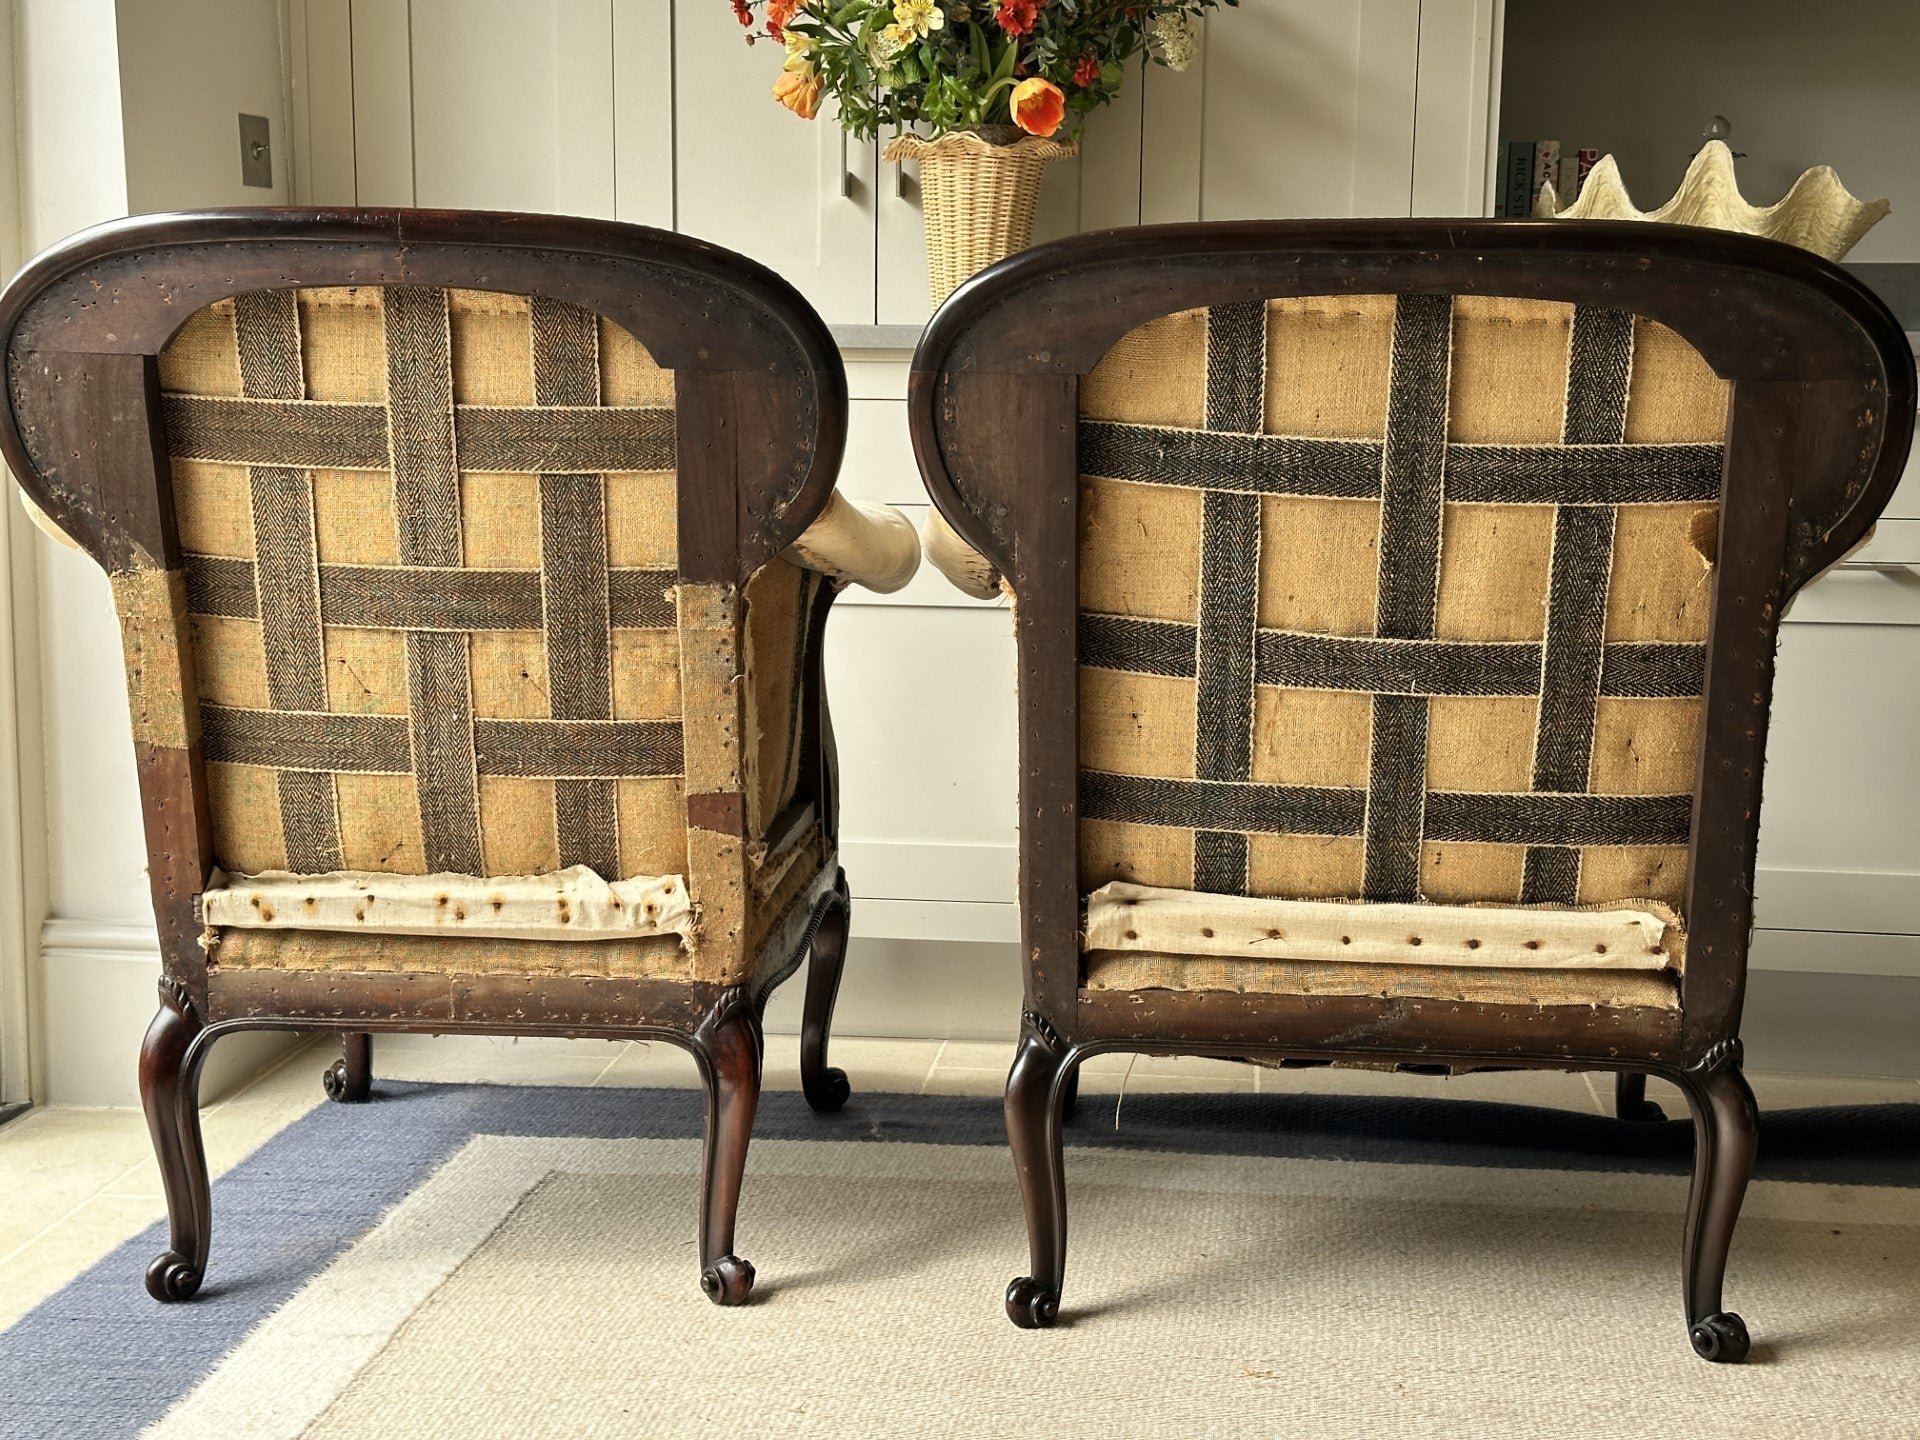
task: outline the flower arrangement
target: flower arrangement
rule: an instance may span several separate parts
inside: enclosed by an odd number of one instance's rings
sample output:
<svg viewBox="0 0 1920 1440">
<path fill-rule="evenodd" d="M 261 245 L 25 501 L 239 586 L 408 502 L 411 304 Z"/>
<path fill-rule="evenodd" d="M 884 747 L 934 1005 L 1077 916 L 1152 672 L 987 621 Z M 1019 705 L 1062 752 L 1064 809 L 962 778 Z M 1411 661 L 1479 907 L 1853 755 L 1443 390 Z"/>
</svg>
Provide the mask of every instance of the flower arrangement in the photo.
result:
<svg viewBox="0 0 1920 1440">
<path fill-rule="evenodd" d="M 872 139 L 883 126 L 903 132 L 919 127 L 940 135 L 1007 125 L 1039 138 L 1079 130 L 1079 118 L 1116 97 L 1127 61 L 1140 54 L 1176 70 L 1185 68 L 1197 53 L 1196 17 L 1216 4 L 1237 5 L 1239 0 L 1150 0 L 1144 4 L 1111 0 L 770 0 L 728 0 L 750 41 L 765 38 L 784 45 L 786 61 L 772 89 L 775 99 L 803 118 L 814 118 L 826 94 L 836 100 L 840 124 L 858 137 Z"/>
</svg>

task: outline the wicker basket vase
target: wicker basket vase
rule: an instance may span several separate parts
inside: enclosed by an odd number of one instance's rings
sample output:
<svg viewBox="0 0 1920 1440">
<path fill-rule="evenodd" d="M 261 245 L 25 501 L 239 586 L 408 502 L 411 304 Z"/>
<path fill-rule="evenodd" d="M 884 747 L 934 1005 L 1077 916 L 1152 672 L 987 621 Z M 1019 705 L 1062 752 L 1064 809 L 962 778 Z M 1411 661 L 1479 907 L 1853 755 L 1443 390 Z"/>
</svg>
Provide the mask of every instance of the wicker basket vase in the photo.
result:
<svg viewBox="0 0 1920 1440">
<path fill-rule="evenodd" d="M 890 141 L 883 156 L 889 163 L 911 159 L 919 161 L 931 298 L 936 306 L 971 275 L 1031 244 L 1035 212 L 1045 166 L 1052 160 L 1075 155 L 1076 145 L 1026 135 L 1011 125 L 950 133 L 933 140 L 907 134 Z"/>
<path fill-rule="evenodd" d="M 983 269 L 1031 244 L 1037 203 L 1045 166 L 1052 160 L 1074 156 L 1078 146 L 1026 135 L 1011 125 L 950 133 L 933 140 L 905 134 L 889 143 L 882 157 L 889 162 L 919 161 L 931 299 L 936 308 L 959 285 Z M 990 600 L 1000 593 L 1001 576 L 932 510 L 921 534 L 929 558 L 964 594 Z"/>
</svg>

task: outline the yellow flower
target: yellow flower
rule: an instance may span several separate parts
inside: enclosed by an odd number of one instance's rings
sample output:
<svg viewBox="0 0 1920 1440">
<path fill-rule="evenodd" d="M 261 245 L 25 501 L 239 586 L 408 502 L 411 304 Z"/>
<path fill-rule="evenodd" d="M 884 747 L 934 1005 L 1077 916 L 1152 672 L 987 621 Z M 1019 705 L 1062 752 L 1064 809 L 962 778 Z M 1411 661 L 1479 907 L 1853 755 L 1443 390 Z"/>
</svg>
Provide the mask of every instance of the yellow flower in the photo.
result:
<svg viewBox="0 0 1920 1440">
<path fill-rule="evenodd" d="M 915 38 L 924 38 L 930 31 L 944 28 L 946 18 L 935 0 L 896 0 L 893 13 L 898 26 Z"/>
</svg>

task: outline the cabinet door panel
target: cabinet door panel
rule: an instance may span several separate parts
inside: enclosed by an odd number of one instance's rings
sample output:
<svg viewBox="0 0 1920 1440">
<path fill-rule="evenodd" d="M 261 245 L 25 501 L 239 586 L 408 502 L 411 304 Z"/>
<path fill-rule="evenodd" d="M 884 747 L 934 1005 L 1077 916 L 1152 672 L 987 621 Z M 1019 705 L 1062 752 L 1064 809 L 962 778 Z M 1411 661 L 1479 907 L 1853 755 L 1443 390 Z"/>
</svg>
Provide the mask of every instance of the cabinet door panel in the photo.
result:
<svg viewBox="0 0 1920 1440">
<path fill-rule="evenodd" d="M 1004 609 L 915 608 L 858 604 L 835 607 L 826 635 L 824 660 L 840 769 L 842 843 L 884 845 L 897 852 L 889 898 L 944 900 L 1012 899 L 1009 893 L 980 894 L 964 875 L 950 874 L 943 858 L 955 847 L 990 847 L 1010 858 L 1017 827 L 1017 731 L 1015 723 L 1015 652 L 1010 619 Z M 856 894 L 873 895 L 872 877 L 853 876 Z"/>
<path fill-rule="evenodd" d="M 675 225 L 673 121 L 673 22 L 671 0 L 613 0 L 613 98 L 615 121 L 614 184 L 617 219 L 669 229 Z"/>
<path fill-rule="evenodd" d="M 1158 221 L 1410 214 L 1415 108 L 1421 0 L 1264 0 L 1259 4 L 1213 13 L 1205 23 L 1201 55 L 1185 73 L 1150 67 L 1145 88 L 1145 148 L 1142 179 L 1143 220 Z"/>
<path fill-rule="evenodd" d="M 780 66 L 780 50 L 763 42 L 749 49 L 729 8 L 718 0 L 676 0 L 674 8 L 675 175 L 678 229 L 759 259 L 794 284 L 832 324 L 874 324 L 874 286 L 876 145 L 848 138 L 834 122 L 829 104 L 809 123 L 777 104 L 769 93 Z"/>
<path fill-rule="evenodd" d="M 472 207 L 614 217 L 613 0 L 411 0 L 413 168 L 416 204 L 434 207 Z"/>
</svg>

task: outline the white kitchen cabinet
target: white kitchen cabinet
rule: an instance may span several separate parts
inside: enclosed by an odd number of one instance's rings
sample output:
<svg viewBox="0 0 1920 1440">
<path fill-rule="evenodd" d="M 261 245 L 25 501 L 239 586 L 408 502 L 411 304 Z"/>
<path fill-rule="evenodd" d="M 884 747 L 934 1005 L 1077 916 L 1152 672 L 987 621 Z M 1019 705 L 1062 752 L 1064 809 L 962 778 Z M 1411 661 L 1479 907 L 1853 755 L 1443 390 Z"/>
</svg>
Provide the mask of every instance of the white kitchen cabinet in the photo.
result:
<svg viewBox="0 0 1920 1440">
<path fill-rule="evenodd" d="M 296 192 L 310 203 L 502 209 L 625 219 L 666 226 L 672 225 L 672 23 L 669 0 L 294 0 L 289 9 L 294 93 Z"/>
<path fill-rule="evenodd" d="M 614 218 L 613 0 L 411 0 L 410 21 L 415 202 L 426 207 L 477 207 Z M 488 76 L 484 104 L 472 104 L 475 75 Z"/>
<path fill-rule="evenodd" d="M 829 105 L 812 121 L 804 121 L 772 100 L 770 91 L 782 63 L 780 48 L 763 41 L 750 48 L 724 0 L 677 0 L 673 7 L 674 152 L 677 228 L 758 259 L 791 281 L 831 324 L 875 324 L 875 238 L 877 146 L 848 136 L 834 123 Z"/>
<path fill-rule="evenodd" d="M 1335 6 L 1316 0 L 1269 0 L 1208 16 L 1197 61 L 1183 73 L 1150 68 L 1145 81 L 1145 129 L 1156 139 L 1145 148 L 1142 183 L 1143 218 L 1158 221 L 1408 214 L 1421 0 L 1358 0 Z"/>
<path fill-rule="evenodd" d="M 1206 220 L 1483 213 L 1497 0 L 1264 0 L 1208 15 L 1197 61 L 1184 72 L 1150 67 L 1143 83 L 1141 218 L 1148 223 Z"/>
</svg>

